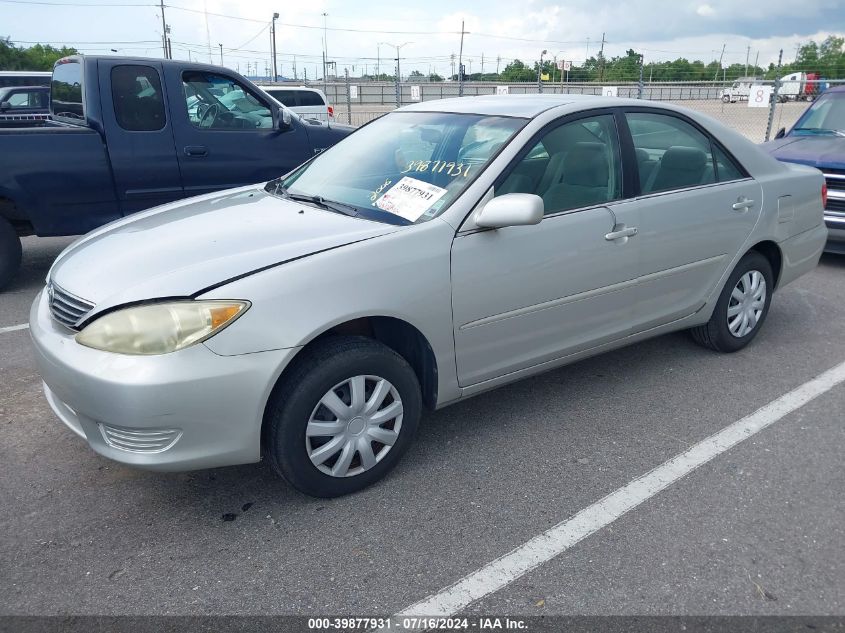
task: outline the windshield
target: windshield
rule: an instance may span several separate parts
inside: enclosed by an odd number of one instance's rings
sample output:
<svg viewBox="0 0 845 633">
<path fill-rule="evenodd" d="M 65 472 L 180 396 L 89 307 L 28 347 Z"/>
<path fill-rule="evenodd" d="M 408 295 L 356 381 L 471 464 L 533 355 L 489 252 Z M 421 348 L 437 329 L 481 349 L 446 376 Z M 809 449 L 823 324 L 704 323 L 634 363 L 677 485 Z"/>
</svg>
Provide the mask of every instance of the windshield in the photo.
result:
<svg viewBox="0 0 845 633">
<path fill-rule="evenodd" d="M 439 215 L 483 170 L 490 160 L 527 121 L 519 118 L 448 113 L 396 112 L 382 117 L 362 128 L 285 178 L 269 183 L 267 189 L 272 193 L 339 203 L 353 211 L 355 215 L 393 224 L 407 224 L 429 220 Z"/>
<path fill-rule="evenodd" d="M 799 135 L 824 134 L 833 134 L 845 136 L 845 92 L 824 94 L 816 100 L 801 117 L 792 130 L 792 134 Z"/>
</svg>

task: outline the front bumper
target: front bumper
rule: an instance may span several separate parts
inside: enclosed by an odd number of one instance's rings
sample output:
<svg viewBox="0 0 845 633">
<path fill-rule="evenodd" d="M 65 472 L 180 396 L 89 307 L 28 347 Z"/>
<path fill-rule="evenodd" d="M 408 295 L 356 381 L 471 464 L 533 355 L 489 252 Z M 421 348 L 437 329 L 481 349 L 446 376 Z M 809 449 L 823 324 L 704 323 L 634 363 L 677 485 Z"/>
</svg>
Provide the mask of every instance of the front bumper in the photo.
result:
<svg viewBox="0 0 845 633">
<path fill-rule="evenodd" d="M 266 402 L 278 376 L 296 352 L 293 348 L 233 356 L 219 356 L 201 343 L 170 354 L 155 356 L 131 356 L 99 351 L 77 344 L 73 332 L 53 321 L 43 291 L 34 301 L 30 315 L 30 330 L 47 400 L 56 415 L 99 454 L 125 464 L 155 470 L 187 470 L 255 462 L 260 459 L 261 426 Z"/>
<path fill-rule="evenodd" d="M 832 215 L 825 213 L 825 224 L 828 230 L 828 239 L 824 251 L 832 253 L 845 254 L 845 217 Z"/>
</svg>

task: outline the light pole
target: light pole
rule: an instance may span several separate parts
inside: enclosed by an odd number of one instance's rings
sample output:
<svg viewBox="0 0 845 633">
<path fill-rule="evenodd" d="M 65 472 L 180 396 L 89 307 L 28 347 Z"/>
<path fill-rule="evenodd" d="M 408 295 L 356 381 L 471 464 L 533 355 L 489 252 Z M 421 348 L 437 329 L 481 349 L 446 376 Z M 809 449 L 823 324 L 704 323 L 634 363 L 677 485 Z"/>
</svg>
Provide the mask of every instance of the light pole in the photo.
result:
<svg viewBox="0 0 845 633">
<path fill-rule="evenodd" d="M 223 55 L 223 50 L 222 43 L 220 43 L 218 44 L 220 51 L 220 63 L 221 67 L 224 66 Z"/>
<path fill-rule="evenodd" d="M 277 63 L 276 46 L 276 37 L 275 22 L 279 17 L 279 13 L 274 11 L 272 18 L 271 31 L 272 29 L 272 43 L 273 65 L 273 78 L 274 82 L 278 81 Z"/>
<path fill-rule="evenodd" d="M 542 67 L 543 61 L 543 57 L 548 51 L 544 49 L 541 53 L 538 68 L 537 80 L 538 92 L 542 93 L 543 91 L 541 79 Z"/>
<path fill-rule="evenodd" d="M 414 42 L 408 42 L 398 45 L 386 42 L 382 42 L 378 45 L 385 45 L 393 47 L 396 49 L 396 55 L 395 59 L 396 65 L 395 90 L 396 102 L 397 108 L 401 106 L 400 77 L 400 49 L 405 46 Z"/>
<path fill-rule="evenodd" d="M 323 11 L 322 15 L 324 19 L 323 51 L 323 71 L 324 89 L 324 93 L 328 92 L 327 91 L 327 64 L 328 60 L 327 45 L 327 19 L 328 13 Z"/>
</svg>

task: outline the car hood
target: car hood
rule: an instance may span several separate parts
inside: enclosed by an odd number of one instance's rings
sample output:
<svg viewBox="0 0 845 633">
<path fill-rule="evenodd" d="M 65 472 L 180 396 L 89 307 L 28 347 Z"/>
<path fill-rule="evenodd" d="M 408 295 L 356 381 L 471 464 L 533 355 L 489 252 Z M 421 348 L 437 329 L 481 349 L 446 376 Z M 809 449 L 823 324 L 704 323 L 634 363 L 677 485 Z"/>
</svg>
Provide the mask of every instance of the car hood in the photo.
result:
<svg viewBox="0 0 845 633">
<path fill-rule="evenodd" d="M 762 144 L 761 147 L 778 160 L 803 164 L 822 169 L 845 169 L 845 137 L 829 136 L 788 136 Z"/>
<path fill-rule="evenodd" d="M 255 185 L 170 204 L 101 227 L 74 243 L 59 256 L 49 274 L 49 280 L 76 296 L 97 305 L 92 315 L 113 306 L 157 298 L 193 296 L 210 287 L 295 259 L 397 231 L 403 227 L 351 217 L 273 196 Z"/>
</svg>

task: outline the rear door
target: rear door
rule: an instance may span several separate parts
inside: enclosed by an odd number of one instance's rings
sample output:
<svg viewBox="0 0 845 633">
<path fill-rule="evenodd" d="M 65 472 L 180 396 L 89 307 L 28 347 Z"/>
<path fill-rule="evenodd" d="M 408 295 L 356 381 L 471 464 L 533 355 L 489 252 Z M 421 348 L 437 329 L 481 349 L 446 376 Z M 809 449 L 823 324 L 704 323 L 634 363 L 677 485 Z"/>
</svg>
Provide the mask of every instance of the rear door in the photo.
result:
<svg viewBox="0 0 845 633">
<path fill-rule="evenodd" d="M 305 123 L 293 118 L 289 129 L 281 130 L 274 128 L 273 104 L 262 92 L 225 73 L 174 68 L 167 74 L 168 87 L 172 94 L 171 107 L 178 158 L 186 193 L 194 195 L 270 180 L 289 171 L 311 157 L 313 153 Z"/>
<path fill-rule="evenodd" d="M 162 65 L 156 62 L 130 63 L 101 60 L 98 66 L 101 106 L 106 142 L 121 211 L 124 215 L 178 199 L 184 195 L 174 142 L 172 122 L 167 115 L 168 96 L 162 78 Z"/>
<path fill-rule="evenodd" d="M 628 108 L 625 115 L 635 155 L 638 174 L 639 196 L 619 204 L 620 210 L 633 211 L 638 216 L 641 251 L 637 306 L 633 325 L 636 330 L 643 330 L 688 316 L 701 308 L 723 274 L 747 239 L 759 218 L 762 204 L 762 189 L 714 138 L 681 114 Z"/>
</svg>

